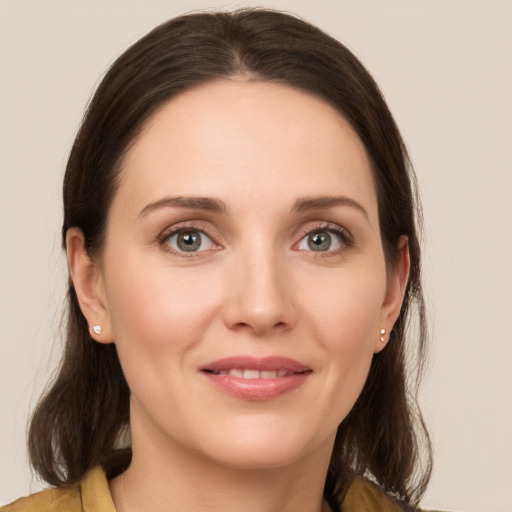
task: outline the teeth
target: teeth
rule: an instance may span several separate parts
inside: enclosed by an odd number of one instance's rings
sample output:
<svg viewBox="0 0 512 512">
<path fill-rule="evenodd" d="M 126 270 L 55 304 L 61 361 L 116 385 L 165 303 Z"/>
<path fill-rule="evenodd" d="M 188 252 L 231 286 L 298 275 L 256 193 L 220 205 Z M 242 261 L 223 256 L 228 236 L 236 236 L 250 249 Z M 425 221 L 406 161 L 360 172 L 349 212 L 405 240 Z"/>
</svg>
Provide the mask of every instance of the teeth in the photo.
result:
<svg viewBox="0 0 512 512">
<path fill-rule="evenodd" d="M 288 371 L 283 369 L 271 371 L 260 371 L 252 369 L 231 369 L 229 370 L 221 370 L 215 373 L 218 375 L 228 375 L 239 378 L 248 379 L 248 380 L 255 379 L 270 379 L 287 376 L 289 373 Z"/>
</svg>

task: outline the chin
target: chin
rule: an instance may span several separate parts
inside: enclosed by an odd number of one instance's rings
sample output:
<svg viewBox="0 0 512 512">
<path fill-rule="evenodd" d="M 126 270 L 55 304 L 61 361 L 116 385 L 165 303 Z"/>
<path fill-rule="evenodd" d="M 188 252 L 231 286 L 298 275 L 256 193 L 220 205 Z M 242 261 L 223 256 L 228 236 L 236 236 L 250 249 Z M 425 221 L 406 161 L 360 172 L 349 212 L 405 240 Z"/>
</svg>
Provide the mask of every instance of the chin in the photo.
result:
<svg viewBox="0 0 512 512">
<path fill-rule="evenodd" d="M 334 442 L 335 433 L 322 438 L 318 432 L 313 433 L 307 432 L 303 433 L 291 432 L 289 428 L 281 428 L 277 431 L 262 428 L 257 430 L 246 431 L 237 436 L 234 432 L 227 432 L 223 439 L 213 440 L 204 448 L 210 459 L 229 467 L 241 470 L 258 470 L 280 468 L 291 466 L 304 460 L 314 457 L 313 453 L 330 453 Z"/>
<path fill-rule="evenodd" d="M 259 446 L 252 448 L 245 446 L 240 449 L 234 447 L 229 455 L 225 453 L 217 455 L 214 460 L 224 466 L 234 469 L 251 471 L 277 469 L 292 466 L 305 456 L 300 450 L 295 449 L 291 450 L 284 450 L 280 447 L 272 447 L 267 444 L 263 449 Z"/>
</svg>

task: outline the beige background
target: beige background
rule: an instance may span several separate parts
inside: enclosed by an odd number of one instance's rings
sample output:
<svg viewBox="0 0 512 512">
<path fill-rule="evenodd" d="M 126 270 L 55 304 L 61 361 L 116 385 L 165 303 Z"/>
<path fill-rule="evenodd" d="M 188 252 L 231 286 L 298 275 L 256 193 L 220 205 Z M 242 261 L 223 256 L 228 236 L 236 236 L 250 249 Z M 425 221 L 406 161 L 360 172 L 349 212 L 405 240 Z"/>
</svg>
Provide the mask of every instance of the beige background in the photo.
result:
<svg viewBox="0 0 512 512">
<path fill-rule="evenodd" d="M 421 397 L 436 449 L 435 471 L 423 506 L 458 511 L 508 512 L 512 511 L 512 136 L 512 2 L 507 0 L 411 0 L 264 1 L 243 3 L 291 10 L 323 28 L 347 44 L 360 57 L 377 79 L 401 128 L 416 167 L 423 195 L 427 229 L 425 247 L 428 302 L 433 331 L 430 369 Z M 157 24 L 174 15 L 196 8 L 243 5 L 216 1 L 125 0 L 51 1 L 0 0 L 0 166 L 0 504 L 38 488 L 26 462 L 25 433 L 27 417 L 59 352 L 59 320 L 65 280 L 59 238 L 61 217 L 60 184 L 67 154 L 88 98 L 105 69 L 121 51 Z"/>
</svg>

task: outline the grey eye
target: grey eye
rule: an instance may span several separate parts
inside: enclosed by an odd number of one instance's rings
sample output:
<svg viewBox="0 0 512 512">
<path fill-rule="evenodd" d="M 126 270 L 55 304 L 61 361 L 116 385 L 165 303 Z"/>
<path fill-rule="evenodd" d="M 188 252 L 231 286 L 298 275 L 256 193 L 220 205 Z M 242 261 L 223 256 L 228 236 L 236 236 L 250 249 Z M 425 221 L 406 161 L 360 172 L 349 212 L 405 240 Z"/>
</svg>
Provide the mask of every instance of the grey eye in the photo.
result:
<svg viewBox="0 0 512 512">
<path fill-rule="evenodd" d="M 318 232 L 307 235 L 307 241 L 308 247 L 313 251 L 328 251 L 331 247 L 331 235 L 327 232 Z"/>
<path fill-rule="evenodd" d="M 201 231 L 193 230 L 189 230 L 185 231 L 181 231 L 170 236 L 167 242 L 169 246 L 177 251 L 186 252 L 196 252 L 208 250 L 212 245 L 213 243 L 210 238 Z"/>
<path fill-rule="evenodd" d="M 316 252 L 323 252 L 334 251 L 341 248 L 344 242 L 341 235 L 328 230 L 324 230 L 322 231 L 315 231 L 308 234 L 302 238 L 297 247 L 300 250 Z"/>
</svg>

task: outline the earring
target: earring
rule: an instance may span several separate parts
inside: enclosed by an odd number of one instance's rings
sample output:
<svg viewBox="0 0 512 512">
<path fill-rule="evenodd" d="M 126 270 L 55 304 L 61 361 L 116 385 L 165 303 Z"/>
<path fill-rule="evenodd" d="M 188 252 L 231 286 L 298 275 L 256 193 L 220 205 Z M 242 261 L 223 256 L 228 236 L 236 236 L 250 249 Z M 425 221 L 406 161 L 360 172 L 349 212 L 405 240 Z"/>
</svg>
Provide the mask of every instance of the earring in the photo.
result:
<svg viewBox="0 0 512 512">
<path fill-rule="evenodd" d="M 380 336 L 380 340 L 383 344 L 385 341 L 384 336 L 386 333 L 386 331 L 383 327 L 380 331 L 381 337 Z"/>
<path fill-rule="evenodd" d="M 93 327 L 93 331 L 96 335 L 100 335 L 102 330 L 101 326 L 99 325 L 94 325 Z"/>
</svg>

